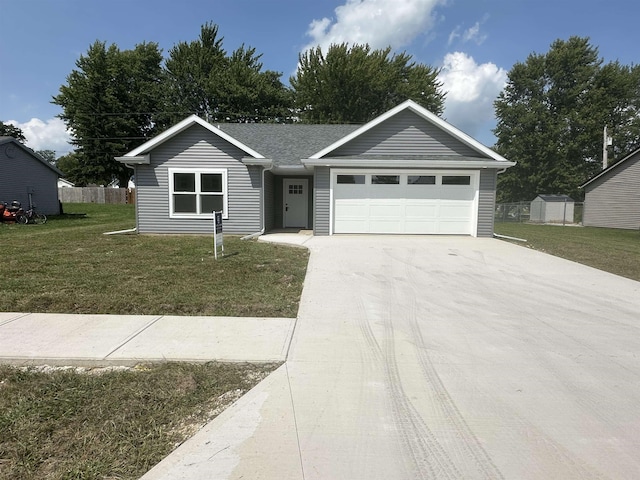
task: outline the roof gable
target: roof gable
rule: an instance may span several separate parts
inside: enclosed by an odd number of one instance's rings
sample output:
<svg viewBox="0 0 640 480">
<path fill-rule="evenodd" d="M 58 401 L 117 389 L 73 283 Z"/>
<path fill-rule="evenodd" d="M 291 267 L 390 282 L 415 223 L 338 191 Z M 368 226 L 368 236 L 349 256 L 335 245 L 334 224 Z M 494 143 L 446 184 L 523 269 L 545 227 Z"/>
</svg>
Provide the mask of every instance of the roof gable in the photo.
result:
<svg viewBox="0 0 640 480">
<path fill-rule="evenodd" d="M 610 175 L 618 171 L 618 169 L 621 165 L 625 165 L 632 162 L 640 160 L 640 149 L 637 149 L 625 157 L 621 160 L 611 165 L 607 168 L 603 170 L 581 185 L 580 184 L 580 188 L 583 188 L 595 181 L 599 179 L 605 179 Z"/>
<path fill-rule="evenodd" d="M 139 157 L 147 154 L 160 145 L 181 133 L 194 125 L 199 125 L 235 146 L 251 157 L 262 159 L 265 157 L 259 153 L 218 128 L 207 122 L 195 115 L 191 115 L 182 121 L 131 151 L 127 153 L 122 157 L 117 157 L 125 162 L 127 158 Z"/>
<path fill-rule="evenodd" d="M 21 143 L 13 137 L 7 136 L 0 136 L 0 146 L 5 145 L 12 144 L 24 151 L 26 153 L 35 160 L 43 164 L 59 176 L 63 176 L 63 172 L 51 164 L 34 151 Z"/>
<path fill-rule="evenodd" d="M 319 159 L 333 155 L 337 155 L 347 150 L 346 145 L 366 137 L 368 133 L 385 123 L 389 123 L 395 117 L 403 116 L 410 112 L 418 117 L 427 124 L 425 128 L 415 127 L 428 137 L 438 137 L 444 144 L 443 154 L 457 155 L 469 157 L 479 157 L 499 162 L 505 162 L 505 166 L 514 165 L 503 157 L 424 108 L 412 100 L 406 101 L 334 143 L 310 156 L 309 159 Z"/>
</svg>

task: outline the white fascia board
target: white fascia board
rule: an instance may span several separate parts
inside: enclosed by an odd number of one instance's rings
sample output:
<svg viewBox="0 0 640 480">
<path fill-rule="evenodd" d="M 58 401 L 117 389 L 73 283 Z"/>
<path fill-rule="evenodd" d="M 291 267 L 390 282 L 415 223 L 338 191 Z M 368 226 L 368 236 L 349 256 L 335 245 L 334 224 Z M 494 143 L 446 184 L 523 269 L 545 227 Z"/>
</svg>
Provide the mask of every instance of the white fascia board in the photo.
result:
<svg viewBox="0 0 640 480">
<path fill-rule="evenodd" d="M 355 131 L 310 157 L 313 159 L 322 157 L 328 154 L 362 134 L 406 109 L 410 110 L 451 135 L 466 145 L 482 154 L 500 162 L 512 163 L 503 157 L 455 127 L 412 100 L 408 100 L 376 118 Z"/>
<path fill-rule="evenodd" d="M 144 154 L 146 155 L 131 156 L 127 156 L 115 157 L 115 160 L 121 163 L 133 165 L 134 164 L 150 164 L 150 154 Z"/>
<path fill-rule="evenodd" d="M 303 165 L 310 167 L 343 167 L 366 168 L 409 168 L 420 169 L 443 168 L 461 168 L 468 169 L 491 168 L 500 169 L 516 165 L 516 162 L 487 160 L 485 161 L 466 161 L 462 160 L 458 161 L 436 161 L 414 160 L 405 160 L 401 159 L 395 160 L 355 159 L 351 158 L 347 159 L 333 158 L 311 158 L 302 160 Z"/>
<path fill-rule="evenodd" d="M 159 145 L 170 139 L 195 124 L 199 125 L 222 138 L 254 158 L 263 158 L 265 157 L 224 132 L 220 129 L 205 121 L 196 115 L 191 115 L 177 124 L 148 141 L 123 156 L 125 157 L 135 157 L 141 154 L 147 153 Z"/>
</svg>

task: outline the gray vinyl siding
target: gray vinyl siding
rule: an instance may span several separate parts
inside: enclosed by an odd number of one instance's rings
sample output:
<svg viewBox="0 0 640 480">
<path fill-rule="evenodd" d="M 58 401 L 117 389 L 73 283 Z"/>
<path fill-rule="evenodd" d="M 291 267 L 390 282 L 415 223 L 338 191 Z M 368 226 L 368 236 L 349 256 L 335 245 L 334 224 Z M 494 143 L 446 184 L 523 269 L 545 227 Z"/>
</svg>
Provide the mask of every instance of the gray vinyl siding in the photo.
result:
<svg viewBox="0 0 640 480">
<path fill-rule="evenodd" d="M 327 167 L 318 167 L 315 169 L 314 184 L 314 210 L 313 225 L 314 235 L 329 235 L 330 231 L 330 169 Z"/>
<path fill-rule="evenodd" d="M 136 184 L 138 227 L 139 233 L 212 233 L 213 224 L 211 219 L 192 219 L 170 218 L 169 187 L 168 168 L 223 168 L 227 169 L 228 195 L 228 218 L 223 221 L 224 233 L 243 234 L 258 232 L 261 228 L 260 212 L 261 172 L 262 167 L 243 165 L 240 160 L 247 154 L 199 125 L 195 125 L 157 147 L 151 153 L 151 165 L 139 165 L 136 170 Z"/>
<path fill-rule="evenodd" d="M 479 157 L 479 153 L 456 139 L 448 133 L 430 123 L 411 111 L 403 111 L 359 136 L 330 153 L 330 157 L 365 155 L 405 156 L 418 155 L 449 156 L 458 156 Z"/>
<path fill-rule="evenodd" d="M 9 158 L 5 153 L 5 147 L 10 144 L 5 144 L 0 149 L 0 202 L 10 203 L 15 200 L 20 202 L 25 210 L 29 205 L 29 191 L 32 191 L 32 200 L 40 212 L 49 215 L 56 215 L 60 213 L 57 184 L 58 174 L 38 159 L 34 157 L 20 147 L 15 145 L 13 157 Z"/>
<path fill-rule="evenodd" d="M 265 186 L 265 231 L 269 231 L 275 229 L 275 177 L 271 172 L 267 171 L 264 178 Z"/>
<path fill-rule="evenodd" d="M 628 229 L 640 229 L 640 151 L 634 158 L 630 158 L 617 167 L 585 187 L 585 200 L 583 216 L 583 225 L 588 226 Z"/>
<path fill-rule="evenodd" d="M 496 193 L 497 173 L 495 169 L 484 169 L 480 171 L 477 228 L 477 237 L 493 237 L 494 231 L 494 218 Z"/>
</svg>

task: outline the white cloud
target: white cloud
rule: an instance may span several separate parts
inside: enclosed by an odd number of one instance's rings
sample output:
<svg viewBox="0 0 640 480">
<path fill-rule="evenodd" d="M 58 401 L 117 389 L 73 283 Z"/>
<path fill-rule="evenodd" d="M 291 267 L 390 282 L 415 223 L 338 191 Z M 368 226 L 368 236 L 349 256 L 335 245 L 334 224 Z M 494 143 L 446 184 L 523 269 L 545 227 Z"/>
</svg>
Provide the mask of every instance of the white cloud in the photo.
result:
<svg viewBox="0 0 640 480">
<path fill-rule="evenodd" d="M 508 72 L 492 63 L 477 64 L 474 58 L 463 52 L 453 52 L 445 56 L 439 79 L 443 84 L 443 90 L 447 92 L 444 114 L 448 121 L 470 135 L 475 136 L 478 132 L 489 124 L 495 122 L 493 103 L 506 84 Z"/>
<path fill-rule="evenodd" d="M 347 43 L 352 44 L 369 44 L 374 50 L 388 47 L 397 48 L 409 45 L 416 37 L 432 28 L 435 21 L 434 14 L 435 7 L 446 4 L 446 0 L 347 0 L 345 4 L 335 8 L 335 19 L 324 18 L 319 20 L 315 20 L 310 24 L 307 34 L 312 40 L 301 51 L 320 46 L 325 52 L 331 44 Z"/>
<path fill-rule="evenodd" d="M 15 126 L 21 129 L 26 139 L 26 145 L 30 148 L 36 151 L 45 150 L 52 150 L 56 152 L 56 156 L 61 156 L 71 151 L 73 147 L 68 143 L 70 140 L 70 135 L 63 121 L 59 117 L 44 121 L 37 118 L 33 118 L 25 123 L 21 123 L 14 120 L 9 120 L 6 122 Z"/>
<path fill-rule="evenodd" d="M 479 45 L 483 43 L 488 36 L 484 34 L 480 34 L 480 23 L 476 22 L 473 26 L 465 31 L 462 37 L 464 42 L 473 41 Z"/>
<path fill-rule="evenodd" d="M 450 34 L 448 39 L 448 43 L 449 47 L 457 38 L 460 38 L 460 26 L 456 26 L 456 27 Z"/>
<path fill-rule="evenodd" d="M 451 32 L 448 39 L 448 46 L 452 45 L 457 39 L 461 39 L 463 44 L 472 41 L 478 45 L 481 45 L 487 38 L 486 34 L 481 33 L 481 25 L 487 21 L 489 17 L 485 15 L 482 20 L 477 22 L 471 27 L 465 30 L 461 33 L 462 28 L 458 25 Z"/>
</svg>

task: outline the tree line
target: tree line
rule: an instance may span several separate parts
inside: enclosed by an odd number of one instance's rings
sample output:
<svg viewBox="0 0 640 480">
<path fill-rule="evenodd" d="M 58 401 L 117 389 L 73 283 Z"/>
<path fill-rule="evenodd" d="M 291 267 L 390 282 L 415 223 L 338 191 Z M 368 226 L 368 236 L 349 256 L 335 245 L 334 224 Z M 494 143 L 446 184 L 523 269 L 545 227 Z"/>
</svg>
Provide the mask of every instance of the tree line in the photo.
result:
<svg viewBox="0 0 640 480">
<path fill-rule="evenodd" d="M 373 51 L 367 46 L 333 45 L 325 54 L 319 48 L 300 54 L 298 72 L 290 79 L 291 87 L 284 86 L 281 73 L 265 69 L 255 48 L 242 45 L 231 52 L 226 51 L 216 24 L 208 23 L 202 26 L 199 37 L 195 41 L 178 43 L 169 50 L 165 61 L 157 43 L 143 43 L 130 50 L 121 50 L 116 46 L 96 41 L 80 59 L 52 102 L 62 107 L 61 117 L 71 131 L 75 152 L 57 164 L 71 180 L 79 184 L 105 183 L 115 179 L 125 186 L 132 170 L 113 160 L 192 113 L 212 122 L 304 122 L 311 123 L 366 122 L 397 103 L 398 99 L 412 98 L 437 113 L 442 113 L 444 97 L 437 79 L 438 70 L 415 62 L 406 54 L 392 54 L 390 49 Z"/>
<path fill-rule="evenodd" d="M 613 141 L 608 153 L 612 161 L 619 160 L 640 146 L 640 66 L 626 66 L 616 61 L 605 63 L 588 38 L 570 37 L 567 41 L 559 40 L 552 43 L 548 52 L 544 54 L 531 53 L 524 62 L 517 62 L 509 72 L 507 84 L 495 102 L 496 128 L 494 132 L 497 139 L 495 149 L 503 156 L 519 163 L 499 176 L 498 202 L 532 201 L 538 194 L 567 194 L 580 201 L 585 193 L 578 187 L 602 169 L 604 130 L 605 125 Z"/>
<path fill-rule="evenodd" d="M 75 152 L 57 160 L 57 165 L 75 184 L 106 184 L 116 179 L 125 186 L 132 171 L 114 160 L 192 113 L 212 122 L 244 122 L 365 123 L 409 98 L 441 116 L 446 93 L 438 79 L 439 69 L 416 62 L 407 53 L 393 54 L 390 48 L 373 50 L 367 45 L 336 44 L 323 52 L 319 47 L 300 54 L 297 71 L 286 86 L 282 81 L 282 73 L 265 69 L 255 48 L 242 45 L 228 54 L 216 24 L 206 23 L 195 41 L 176 43 L 165 60 L 157 43 L 142 43 L 127 51 L 97 40 L 78 61 L 52 102 L 62 107 L 61 117 L 71 131 Z M 529 201 L 540 193 L 564 193 L 578 200 L 584 195 L 578 187 L 602 168 L 603 129 L 606 124 L 614 141 L 608 153 L 614 162 L 640 145 L 640 67 L 613 62 L 605 63 L 587 37 L 553 41 L 547 54 L 533 53 L 510 69 L 505 87 L 494 103 L 497 125 L 495 151 L 518 164 L 499 176 L 498 202 Z"/>
</svg>

